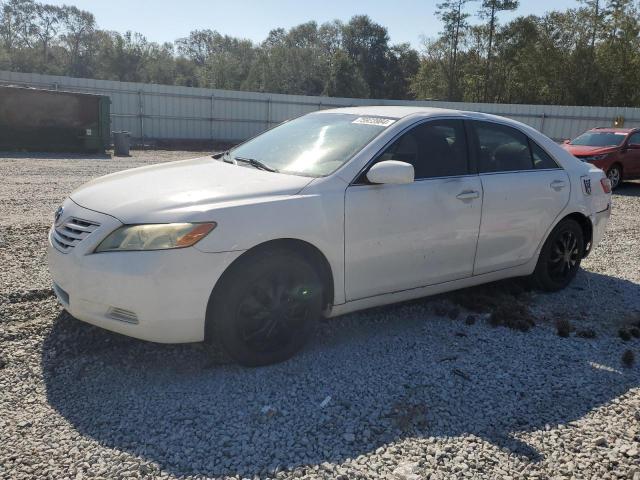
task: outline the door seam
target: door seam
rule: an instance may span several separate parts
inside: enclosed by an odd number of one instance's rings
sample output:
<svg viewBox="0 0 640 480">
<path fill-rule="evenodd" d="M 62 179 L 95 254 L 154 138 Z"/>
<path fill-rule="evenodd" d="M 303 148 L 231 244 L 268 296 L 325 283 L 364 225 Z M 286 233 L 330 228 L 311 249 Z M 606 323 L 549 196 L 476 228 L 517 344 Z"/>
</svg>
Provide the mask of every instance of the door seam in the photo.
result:
<svg viewBox="0 0 640 480">
<path fill-rule="evenodd" d="M 484 186 L 481 175 L 477 174 L 480 181 L 480 186 L 482 194 L 481 197 L 481 203 L 480 218 L 477 235 L 473 264 L 471 276 L 472 277 L 476 275 L 476 265 L 479 242 L 480 234 L 482 228 L 482 224 L 484 209 Z"/>
</svg>

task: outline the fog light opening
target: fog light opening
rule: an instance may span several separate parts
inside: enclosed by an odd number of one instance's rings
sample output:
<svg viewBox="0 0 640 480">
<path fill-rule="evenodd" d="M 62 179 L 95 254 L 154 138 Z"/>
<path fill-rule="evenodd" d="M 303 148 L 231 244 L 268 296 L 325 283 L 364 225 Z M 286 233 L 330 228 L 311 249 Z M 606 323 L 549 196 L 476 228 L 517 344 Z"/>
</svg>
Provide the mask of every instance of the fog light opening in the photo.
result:
<svg viewBox="0 0 640 480">
<path fill-rule="evenodd" d="M 136 313 L 122 308 L 116 307 L 110 307 L 107 315 L 112 319 L 123 322 L 133 324 L 139 324 L 138 318 Z"/>
</svg>

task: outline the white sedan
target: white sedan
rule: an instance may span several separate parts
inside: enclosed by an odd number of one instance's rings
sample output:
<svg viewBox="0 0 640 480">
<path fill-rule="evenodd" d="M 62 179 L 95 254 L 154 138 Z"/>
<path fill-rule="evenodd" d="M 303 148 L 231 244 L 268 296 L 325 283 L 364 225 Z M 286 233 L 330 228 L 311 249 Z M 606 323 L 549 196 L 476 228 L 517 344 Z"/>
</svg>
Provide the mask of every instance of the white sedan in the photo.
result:
<svg viewBox="0 0 640 480">
<path fill-rule="evenodd" d="M 49 237 L 48 260 L 58 300 L 75 318 L 133 337 L 164 343 L 215 341 L 241 364 L 255 366 L 286 360 L 298 351 L 308 338 L 317 319 L 512 277 L 530 276 L 541 289 L 551 291 L 565 287 L 574 277 L 581 261 L 602 238 L 611 210 L 610 183 L 601 170 L 580 161 L 530 126 L 503 118 L 477 113 L 438 109 L 390 106 L 345 108 L 311 113 L 278 126 L 222 154 L 124 171 L 94 180 L 74 191 L 58 210 Z"/>
</svg>

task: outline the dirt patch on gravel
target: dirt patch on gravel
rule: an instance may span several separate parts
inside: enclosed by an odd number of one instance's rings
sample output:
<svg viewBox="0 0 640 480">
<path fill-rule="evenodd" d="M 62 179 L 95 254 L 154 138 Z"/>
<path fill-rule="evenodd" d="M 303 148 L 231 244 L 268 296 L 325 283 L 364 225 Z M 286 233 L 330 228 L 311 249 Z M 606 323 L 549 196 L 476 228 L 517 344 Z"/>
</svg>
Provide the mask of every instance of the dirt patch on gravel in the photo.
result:
<svg viewBox="0 0 640 480">
<path fill-rule="evenodd" d="M 495 327 L 502 326 L 521 331 L 529 331 L 535 324 L 535 319 L 528 308 L 531 301 L 530 289 L 525 280 L 508 280 L 471 288 L 452 293 L 446 296 L 452 302 L 471 312 L 488 315 L 488 322 Z"/>
</svg>

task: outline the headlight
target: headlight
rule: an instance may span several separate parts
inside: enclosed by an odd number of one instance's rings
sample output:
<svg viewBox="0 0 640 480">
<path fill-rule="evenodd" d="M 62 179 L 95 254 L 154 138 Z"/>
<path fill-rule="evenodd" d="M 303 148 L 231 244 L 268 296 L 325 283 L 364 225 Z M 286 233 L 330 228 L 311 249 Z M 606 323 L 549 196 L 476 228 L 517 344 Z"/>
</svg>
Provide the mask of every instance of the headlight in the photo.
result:
<svg viewBox="0 0 640 480">
<path fill-rule="evenodd" d="M 585 162 L 592 162 L 601 160 L 605 159 L 608 155 L 609 154 L 602 154 L 600 155 L 596 155 L 592 156 L 584 157 L 581 159 Z"/>
<path fill-rule="evenodd" d="M 110 234 L 100 243 L 94 252 L 123 251 L 143 251 L 182 248 L 192 246 L 213 230 L 217 224 L 213 223 L 190 223 L 156 224 L 126 225 L 117 229 Z"/>
</svg>

